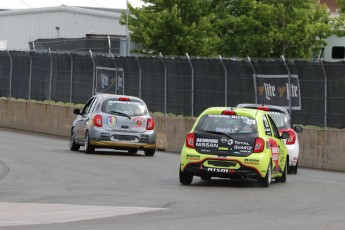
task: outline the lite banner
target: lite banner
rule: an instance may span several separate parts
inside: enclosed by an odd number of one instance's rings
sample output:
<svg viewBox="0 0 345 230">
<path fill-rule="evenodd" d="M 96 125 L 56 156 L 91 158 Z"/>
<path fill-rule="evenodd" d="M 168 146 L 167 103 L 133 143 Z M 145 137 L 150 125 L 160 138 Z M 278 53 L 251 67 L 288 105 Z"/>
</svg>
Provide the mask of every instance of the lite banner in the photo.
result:
<svg viewBox="0 0 345 230">
<path fill-rule="evenodd" d="M 95 92 L 98 93 L 123 94 L 124 94 L 124 72 L 122 68 L 112 68 L 96 66 L 96 83 Z"/>
<path fill-rule="evenodd" d="M 260 103 L 275 105 L 284 107 L 289 108 L 289 93 L 291 92 L 291 110 L 301 110 L 301 105 L 300 88 L 299 84 L 298 75 L 290 75 L 291 91 L 289 90 L 289 75 L 266 75 L 256 74 L 257 99 L 257 103 L 262 104 Z"/>
</svg>

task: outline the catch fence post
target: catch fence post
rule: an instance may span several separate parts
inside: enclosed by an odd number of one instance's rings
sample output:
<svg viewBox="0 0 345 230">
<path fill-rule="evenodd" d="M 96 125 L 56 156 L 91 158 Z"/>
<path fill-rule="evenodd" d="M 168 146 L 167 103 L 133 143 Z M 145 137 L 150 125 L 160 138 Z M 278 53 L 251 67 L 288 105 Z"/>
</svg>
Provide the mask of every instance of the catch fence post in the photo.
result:
<svg viewBox="0 0 345 230">
<path fill-rule="evenodd" d="M 138 85 L 139 89 L 139 98 L 143 97 L 142 96 L 142 79 L 141 66 L 140 64 L 138 55 L 137 54 L 136 59 L 138 64 L 139 70 L 139 87 Z"/>
<path fill-rule="evenodd" d="M 249 56 L 248 55 L 247 59 L 246 59 L 250 66 L 253 72 L 253 77 L 254 87 L 255 99 L 255 103 L 258 104 L 257 97 L 258 96 L 257 89 L 257 74 L 253 64 Z"/>
<path fill-rule="evenodd" d="M 70 72 L 71 72 L 70 79 L 70 105 L 72 104 L 72 100 L 73 86 L 73 60 L 72 56 L 70 52 L 68 52 L 70 59 L 71 63 L 71 67 Z"/>
<path fill-rule="evenodd" d="M 328 102 L 327 104 L 328 98 L 327 96 L 328 92 L 328 88 L 327 90 L 328 84 L 328 79 L 325 68 L 324 69 L 323 59 L 321 58 L 320 57 L 319 62 L 321 65 L 324 77 L 325 84 L 324 85 L 324 89 L 325 87 L 324 92 L 324 127 L 327 127 L 328 123 L 327 125 L 327 120 Z"/>
<path fill-rule="evenodd" d="M 50 48 L 48 49 L 50 60 L 50 73 L 49 88 L 49 96 L 48 101 L 49 99 L 49 103 L 50 105 L 52 90 L 52 83 L 53 67 L 53 61 L 51 56 L 51 52 Z"/>
<path fill-rule="evenodd" d="M 281 55 L 281 58 L 283 62 L 285 67 L 286 67 L 288 74 L 288 86 L 287 93 L 288 95 L 289 109 L 290 116 L 292 116 L 292 109 L 291 102 L 292 96 L 291 91 L 292 93 L 291 84 L 291 75 L 290 70 L 283 55 Z"/>
<path fill-rule="evenodd" d="M 31 95 L 32 81 L 31 83 L 32 79 L 32 58 L 30 54 L 30 51 L 28 51 L 28 54 L 30 59 L 30 63 L 29 78 L 29 87 L 28 98 L 29 102 L 31 99 Z"/>
<path fill-rule="evenodd" d="M 191 84 L 191 116 L 194 117 L 194 69 L 193 64 L 192 64 L 189 56 L 187 52 L 186 55 L 186 56 L 191 68 L 191 73 L 192 77 Z"/>
<path fill-rule="evenodd" d="M 223 59 L 221 55 L 219 55 L 219 59 L 224 69 L 224 85 L 225 83 L 224 91 L 225 89 L 224 94 L 225 94 L 224 103 L 226 107 L 228 103 L 227 101 L 228 89 L 228 85 L 227 83 L 228 79 L 227 79 L 228 77 L 227 70 L 225 65 L 223 61 Z"/>
<path fill-rule="evenodd" d="M 90 49 L 89 52 L 93 65 L 93 76 L 92 74 L 93 78 L 92 91 L 92 96 L 95 95 L 95 63 L 93 57 L 92 51 Z"/>
<path fill-rule="evenodd" d="M 109 34 L 108 36 L 108 51 L 109 57 L 111 54 L 111 42 Z"/>
<path fill-rule="evenodd" d="M 167 70 L 165 62 L 164 62 L 162 53 L 159 53 L 159 55 L 164 66 L 164 77 L 165 75 L 164 84 L 164 114 L 167 115 Z"/>
<path fill-rule="evenodd" d="M 10 74 L 9 89 L 9 97 L 11 101 L 12 98 L 12 82 L 13 68 L 13 64 L 11 54 L 10 54 L 9 50 L 7 50 L 8 56 L 9 54 L 10 64 Z"/>
</svg>

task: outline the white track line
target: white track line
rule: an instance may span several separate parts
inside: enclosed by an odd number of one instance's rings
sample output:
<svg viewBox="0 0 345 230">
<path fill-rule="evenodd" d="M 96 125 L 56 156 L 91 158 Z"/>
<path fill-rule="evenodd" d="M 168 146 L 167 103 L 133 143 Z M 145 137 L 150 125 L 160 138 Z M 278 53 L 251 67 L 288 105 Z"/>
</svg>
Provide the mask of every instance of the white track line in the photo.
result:
<svg viewBox="0 0 345 230">
<path fill-rule="evenodd" d="M 32 225 L 37 224 L 45 224 L 60 223 L 84 220 L 126 215 L 154 211 L 164 209 L 162 208 L 154 208 L 132 207 L 120 207 L 98 206 L 77 205 L 65 204 L 53 204 L 31 203 L 16 203 L 0 202 L 0 226 Z"/>
</svg>

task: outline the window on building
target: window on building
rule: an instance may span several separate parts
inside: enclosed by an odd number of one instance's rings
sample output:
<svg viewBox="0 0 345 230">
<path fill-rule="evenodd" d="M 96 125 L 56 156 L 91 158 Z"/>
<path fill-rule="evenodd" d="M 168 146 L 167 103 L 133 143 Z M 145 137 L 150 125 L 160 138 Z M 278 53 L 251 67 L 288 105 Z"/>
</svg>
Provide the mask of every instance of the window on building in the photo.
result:
<svg viewBox="0 0 345 230">
<path fill-rule="evenodd" d="M 332 49 L 332 58 L 335 59 L 344 59 L 345 57 L 345 47 L 341 46 L 333 46 Z"/>
</svg>

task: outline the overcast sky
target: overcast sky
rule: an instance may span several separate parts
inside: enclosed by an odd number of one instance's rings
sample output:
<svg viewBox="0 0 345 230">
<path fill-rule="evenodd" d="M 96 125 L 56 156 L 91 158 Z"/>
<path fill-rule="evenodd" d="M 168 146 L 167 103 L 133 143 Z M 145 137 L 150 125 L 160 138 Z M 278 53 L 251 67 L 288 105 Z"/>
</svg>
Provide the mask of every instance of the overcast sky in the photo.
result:
<svg viewBox="0 0 345 230">
<path fill-rule="evenodd" d="M 0 9 L 24 9 L 31 8 L 50 7 L 63 5 L 74 6 L 96 7 L 113 8 L 117 8 L 117 9 L 121 8 L 126 9 L 126 0 L 0 0 Z M 143 3 L 139 0 L 128 0 L 132 5 L 136 7 L 140 7 Z"/>
</svg>

